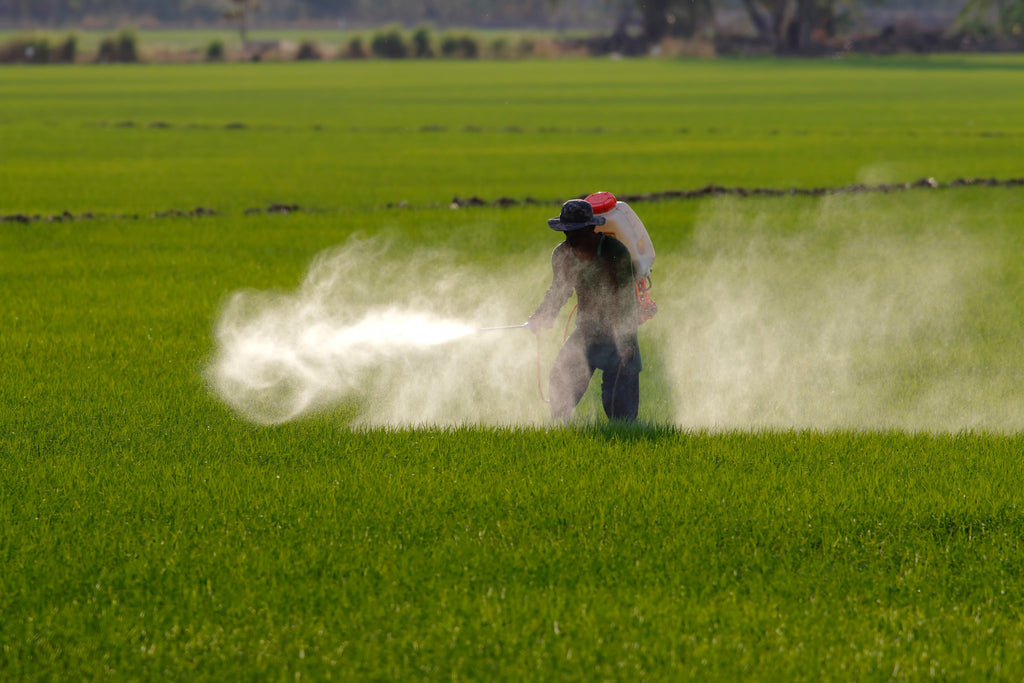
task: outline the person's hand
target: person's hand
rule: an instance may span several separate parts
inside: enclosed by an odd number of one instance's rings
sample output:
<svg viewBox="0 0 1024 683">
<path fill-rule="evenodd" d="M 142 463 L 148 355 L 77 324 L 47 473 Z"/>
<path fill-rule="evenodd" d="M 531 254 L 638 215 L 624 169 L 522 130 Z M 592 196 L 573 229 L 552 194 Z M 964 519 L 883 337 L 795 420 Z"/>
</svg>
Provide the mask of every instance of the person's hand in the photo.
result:
<svg viewBox="0 0 1024 683">
<path fill-rule="evenodd" d="M 542 328 L 550 327 L 550 324 L 545 325 L 538 321 L 537 316 L 530 316 L 528 319 L 526 324 L 529 330 L 535 334 L 539 334 Z"/>
</svg>

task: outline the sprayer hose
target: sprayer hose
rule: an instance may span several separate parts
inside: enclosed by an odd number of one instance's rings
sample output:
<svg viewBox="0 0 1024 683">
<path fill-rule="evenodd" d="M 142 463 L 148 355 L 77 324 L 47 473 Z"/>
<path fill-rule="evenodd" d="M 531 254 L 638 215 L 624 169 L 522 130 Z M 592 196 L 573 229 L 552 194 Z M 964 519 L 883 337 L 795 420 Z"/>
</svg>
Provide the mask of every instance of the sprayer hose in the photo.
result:
<svg viewBox="0 0 1024 683">
<path fill-rule="evenodd" d="M 537 347 L 536 360 L 537 388 L 540 399 L 543 403 L 550 403 L 549 399 L 546 399 L 543 392 L 542 383 L 541 347 L 540 334 L 535 334 L 536 342 L 536 349 Z"/>
</svg>

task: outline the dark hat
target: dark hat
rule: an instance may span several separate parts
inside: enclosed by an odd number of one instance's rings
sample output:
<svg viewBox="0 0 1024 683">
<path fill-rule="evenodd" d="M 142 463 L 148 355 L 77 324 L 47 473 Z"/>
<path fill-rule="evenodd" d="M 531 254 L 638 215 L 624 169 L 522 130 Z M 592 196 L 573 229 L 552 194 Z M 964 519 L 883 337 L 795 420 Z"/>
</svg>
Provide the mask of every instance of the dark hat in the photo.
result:
<svg viewBox="0 0 1024 683">
<path fill-rule="evenodd" d="M 549 226 L 554 230 L 565 232 L 591 226 L 596 226 L 605 224 L 605 218 L 601 216 L 594 216 L 592 204 L 579 198 L 564 202 L 559 217 L 548 219 Z"/>
</svg>

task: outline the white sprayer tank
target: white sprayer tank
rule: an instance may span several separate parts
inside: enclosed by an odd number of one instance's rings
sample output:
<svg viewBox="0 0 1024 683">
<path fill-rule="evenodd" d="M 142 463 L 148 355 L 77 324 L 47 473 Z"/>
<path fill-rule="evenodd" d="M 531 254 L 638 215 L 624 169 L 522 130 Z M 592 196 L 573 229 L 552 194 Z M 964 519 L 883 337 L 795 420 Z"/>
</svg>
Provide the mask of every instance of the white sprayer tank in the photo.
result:
<svg viewBox="0 0 1024 683">
<path fill-rule="evenodd" d="M 655 252 L 647 231 L 637 215 L 629 205 L 622 201 L 618 201 L 611 192 L 597 192 L 586 197 L 586 201 L 592 205 L 595 214 L 606 219 L 603 225 L 595 227 L 595 231 L 614 237 L 626 246 L 631 255 L 637 280 L 643 280 L 649 277 L 655 257 Z"/>
</svg>

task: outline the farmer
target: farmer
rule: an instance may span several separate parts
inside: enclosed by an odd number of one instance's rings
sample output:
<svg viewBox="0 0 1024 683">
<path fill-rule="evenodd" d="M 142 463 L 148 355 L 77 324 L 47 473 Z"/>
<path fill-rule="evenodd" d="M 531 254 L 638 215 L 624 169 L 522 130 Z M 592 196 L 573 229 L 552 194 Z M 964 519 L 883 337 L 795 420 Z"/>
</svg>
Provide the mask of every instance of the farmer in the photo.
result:
<svg viewBox="0 0 1024 683">
<path fill-rule="evenodd" d="M 638 415 L 641 360 L 638 343 L 638 304 L 631 256 L 626 247 L 613 237 L 596 232 L 594 227 L 606 223 L 603 217 L 594 215 L 591 203 L 575 198 L 564 203 L 559 217 L 548 220 L 550 228 L 565 233 L 565 239 L 552 253 L 553 281 L 538 309 L 528 320 L 529 328 L 537 333 L 540 328 L 550 328 L 562 307 L 575 289 L 578 305 L 576 328 L 559 351 L 550 374 L 550 405 L 552 418 L 567 422 L 586 390 L 595 369 L 602 369 L 602 403 L 609 419 L 633 421 Z"/>
</svg>

